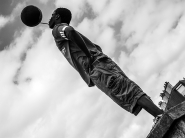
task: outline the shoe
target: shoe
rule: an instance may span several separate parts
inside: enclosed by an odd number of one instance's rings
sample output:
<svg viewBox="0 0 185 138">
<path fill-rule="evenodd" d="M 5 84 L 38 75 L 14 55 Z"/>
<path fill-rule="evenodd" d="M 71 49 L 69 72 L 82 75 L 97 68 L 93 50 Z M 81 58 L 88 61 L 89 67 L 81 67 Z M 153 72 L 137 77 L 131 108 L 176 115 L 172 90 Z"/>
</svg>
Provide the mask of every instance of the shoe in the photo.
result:
<svg viewBox="0 0 185 138">
<path fill-rule="evenodd" d="M 155 124 L 161 119 L 162 115 L 162 114 L 158 115 L 153 119 L 154 124 Z"/>
</svg>

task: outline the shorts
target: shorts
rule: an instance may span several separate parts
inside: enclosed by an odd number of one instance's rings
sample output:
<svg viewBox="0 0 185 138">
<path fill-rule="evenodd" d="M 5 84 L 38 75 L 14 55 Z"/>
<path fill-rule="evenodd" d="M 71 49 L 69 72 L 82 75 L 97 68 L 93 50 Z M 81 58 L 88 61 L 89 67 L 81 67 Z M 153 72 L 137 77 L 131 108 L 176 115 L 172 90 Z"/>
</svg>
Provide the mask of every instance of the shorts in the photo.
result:
<svg viewBox="0 0 185 138">
<path fill-rule="evenodd" d="M 91 72 L 90 73 L 90 77 L 94 84 L 102 91 L 107 95 L 115 102 L 124 109 L 129 112 L 135 115 L 137 115 L 141 110 L 143 108 L 136 103 L 141 96 L 146 95 L 137 84 L 130 80 L 125 74 L 119 67 L 116 63 L 109 58 L 107 57 L 105 57 L 100 59 L 95 60 L 92 64 L 93 67 Z"/>
</svg>

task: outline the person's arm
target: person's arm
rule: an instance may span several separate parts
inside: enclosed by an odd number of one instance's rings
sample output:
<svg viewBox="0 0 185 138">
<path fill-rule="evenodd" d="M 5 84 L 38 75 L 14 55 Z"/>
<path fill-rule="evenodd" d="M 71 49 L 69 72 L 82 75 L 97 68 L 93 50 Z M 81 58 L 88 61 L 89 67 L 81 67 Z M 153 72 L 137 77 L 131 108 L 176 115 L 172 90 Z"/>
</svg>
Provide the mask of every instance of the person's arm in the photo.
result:
<svg viewBox="0 0 185 138">
<path fill-rule="evenodd" d="M 92 57 L 87 47 L 86 46 L 86 45 L 83 39 L 78 32 L 73 29 L 73 28 L 69 26 L 70 27 L 66 27 L 64 31 L 65 34 L 67 38 L 77 44 L 77 45 L 85 54 L 91 61 L 92 59 Z"/>
</svg>

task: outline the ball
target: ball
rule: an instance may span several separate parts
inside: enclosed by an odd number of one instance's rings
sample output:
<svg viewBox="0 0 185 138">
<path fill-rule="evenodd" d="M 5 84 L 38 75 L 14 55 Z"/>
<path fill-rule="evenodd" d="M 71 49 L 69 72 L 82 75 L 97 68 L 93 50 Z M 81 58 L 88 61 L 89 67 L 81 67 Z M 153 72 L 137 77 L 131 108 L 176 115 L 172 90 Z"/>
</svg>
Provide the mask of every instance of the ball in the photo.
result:
<svg viewBox="0 0 185 138">
<path fill-rule="evenodd" d="M 24 24 L 30 27 L 32 27 L 36 26 L 41 22 L 42 18 L 42 14 L 41 10 L 37 7 L 32 5 L 28 5 L 30 6 L 27 6 L 22 10 L 21 15 L 21 19 Z"/>
</svg>

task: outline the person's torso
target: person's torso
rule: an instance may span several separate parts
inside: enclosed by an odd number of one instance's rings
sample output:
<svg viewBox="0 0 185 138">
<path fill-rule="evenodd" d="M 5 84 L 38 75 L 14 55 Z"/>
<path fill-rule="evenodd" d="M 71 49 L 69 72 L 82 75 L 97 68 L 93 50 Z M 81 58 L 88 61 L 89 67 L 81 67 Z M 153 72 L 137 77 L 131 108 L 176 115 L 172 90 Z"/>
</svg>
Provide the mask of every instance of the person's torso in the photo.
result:
<svg viewBox="0 0 185 138">
<path fill-rule="evenodd" d="M 79 62 L 79 63 L 84 69 L 85 71 L 88 67 L 88 63 L 89 65 L 88 59 L 84 52 L 78 47 L 76 43 L 71 41 L 67 38 L 65 38 L 61 37 L 61 35 L 57 30 L 59 26 L 65 27 L 69 25 L 66 24 L 62 24 L 55 26 L 52 33 L 55 39 L 56 44 L 59 49 L 63 54 L 72 66 L 76 69 L 76 68 L 71 58 L 75 58 L 75 60 Z M 93 56 L 97 58 L 98 56 L 102 55 L 102 52 L 96 48 L 98 47 L 96 46 L 87 38 L 83 35 L 78 32 L 80 34 L 86 45 L 91 54 L 93 54 Z M 67 55 L 70 54 L 66 52 L 70 52 L 71 55 Z"/>
<path fill-rule="evenodd" d="M 85 54 L 78 46 L 75 42 L 71 41 L 70 42 L 70 38 L 68 38 L 64 35 L 65 33 L 64 31 L 67 26 L 68 28 L 68 25 L 66 24 L 60 24 L 55 26 L 52 32 L 53 35 L 57 46 L 64 56 L 73 67 L 79 72 L 81 76 L 88 85 L 89 86 L 94 86 L 94 85 L 91 80 L 89 74 L 89 60 Z M 96 59 L 100 58 L 104 55 L 100 47 L 94 44 L 87 38 L 83 35 L 78 32 L 82 38 L 85 43 L 87 48 L 94 58 Z M 60 29 L 57 28 L 60 27 Z"/>
</svg>

